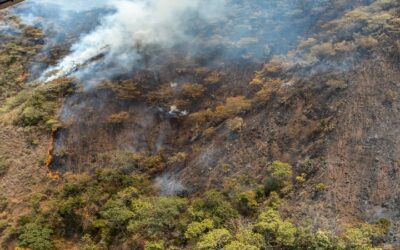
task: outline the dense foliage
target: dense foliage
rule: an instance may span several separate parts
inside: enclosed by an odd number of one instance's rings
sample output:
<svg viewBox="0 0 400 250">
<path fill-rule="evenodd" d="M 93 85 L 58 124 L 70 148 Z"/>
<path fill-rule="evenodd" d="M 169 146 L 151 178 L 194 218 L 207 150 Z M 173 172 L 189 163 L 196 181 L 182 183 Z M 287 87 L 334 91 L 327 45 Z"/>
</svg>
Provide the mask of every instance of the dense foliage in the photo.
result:
<svg viewBox="0 0 400 250">
<path fill-rule="evenodd" d="M 134 174 L 128 175 L 116 170 L 103 170 L 92 175 L 77 175 L 67 176 L 65 182 L 58 190 L 36 195 L 32 202 L 32 210 L 30 216 L 24 216 L 19 219 L 19 224 L 9 235 L 9 239 L 16 238 L 19 246 L 36 250 L 62 248 L 70 241 L 79 241 L 80 249 L 246 249 L 250 250 L 264 249 L 372 249 L 372 241 L 386 233 L 388 225 L 381 222 L 374 225 L 362 224 L 356 227 L 348 228 L 343 237 L 337 237 L 327 231 L 320 229 L 311 230 L 303 226 L 299 226 L 289 219 L 285 219 L 279 212 L 279 204 L 284 203 L 285 189 L 292 185 L 293 171 L 291 165 L 276 161 L 268 167 L 270 173 L 264 185 L 264 191 L 260 193 L 260 189 L 241 192 L 211 190 L 195 197 L 159 196 L 148 176 Z M 269 180 L 274 180 L 277 184 L 272 192 Z"/>
</svg>

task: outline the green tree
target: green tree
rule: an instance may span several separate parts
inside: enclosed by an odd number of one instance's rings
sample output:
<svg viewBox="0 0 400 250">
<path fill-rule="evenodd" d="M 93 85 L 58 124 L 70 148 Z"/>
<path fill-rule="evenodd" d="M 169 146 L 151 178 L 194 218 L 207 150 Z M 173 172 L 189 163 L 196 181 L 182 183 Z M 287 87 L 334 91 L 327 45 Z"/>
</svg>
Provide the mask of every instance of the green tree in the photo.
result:
<svg viewBox="0 0 400 250">
<path fill-rule="evenodd" d="M 214 229 L 214 222 L 210 219 L 206 219 L 201 222 L 193 222 L 189 224 L 187 229 L 185 233 L 185 237 L 190 240 L 199 238 L 202 235 L 208 231 L 212 229 Z"/>
<path fill-rule="evenodd" d="M 256 193 L 253 191 L 248 191 L 240 193 L 236 199 L 236 205 L 238 210 L 241 214 L 245 216 L 249 216 L 255 214 L 257 210 L 258 206 Z"/>
<path fill-rule="evenodd" d="M 192 205 L 189 211 L 194 220 L 200 221 L 209 218 L 213 220 L 217 226 L 222 225 L 229 220 L 237 217 L 238 213 L 237 212 L 221 193 L 215 190 L 210 190 L 204 194 L 204 198 L 199 198 L 193 201 Z"/>
<path fill-rule="evenodd" d="M 202 236 L 200 240 L 197 244 L 197 248 L 201 250 L 216 250 L 221 249 L 226 245 L 232 240 L 232 236 L 230 233 L 227 229 L 216 229 L 212 231 L 211 231 L 203 236 Z"/>
<path fill-rule="evenodd" d="M 29 223 L 25 225 L 24 225 L 21 230 L 19 234 L 18 239 L 19 246 L 29 248 L 33 250 L 43 250 L 52 249 L 53 247 L 51 239 L 51 234 L 52 236 L 53 231 L 47 227 L 42 225 L 38 223 Z"/>
<path fill-rule="evenodd" d="M 321 230 L 317 230 L 319 231 L 315 232 L 314 237 L 313 244 L 312 244 L 315 249 L 328 249 L 326 250 L 333 249 L 337 249 L 337 244 L 333 241 L 333 237 L 329 234 L 331 233 Z"/>
<path fill-rule="evenodd" d="M 233 241 L 224 247 L 223 250 L 257 250 L 261 249 L 257 247 L 252 245 L 248 245 L 244 243 L 237 241 Z"/>
<path fill-rule="evenodd" d="M 266 194 L 268 195 L 272 192 L 273 192 L 279 191 L 286 187 L 290 187 L 290 183 L 292 176 L 293 178 L 293 173 L 292 166 L 286 163 L 285 163 L 278 161 L 274 161 L 271 165 L 267 166 L 270 173 L 270 176 L 266 178 L 264 185 Z"/>
<path fill-rule="evenodd" d="M 293 175 L 292 165 L 278 161 L 274 161 L 269 167 L 269 171 L 271 172 L 271 176 L 276 179 L 280 181 L 282 181 L 290 179 Z"/>
<path fill-rule="evenodd" d="M 122 200 L 123 203 L 127 205 L 129 205 L 132 200 L 132 199 L 140 197 L 139 196 L 139 191 L 134 187 L 128 187 L 117 193 L 117 198 Z"/>
<path fill-rule="evenodd" d="M 345 241 L 347 246 L 351 249 L 361 250 L 362 249 L 368 250 L 369 249 L 375 249 L 372 245 L 372 239 L 373 237 L 382 236 L 382 233 L 381 228 L 377 227 L 377 225 L 373 225 L 365 223 L 358 227 L 354 227 L 346 229 L 346 234 L 345 232 L 344 239 Z"/>
<path fill-rule="evenodd" d="M 99 248 L 92 239 L 90 235 L 87 234 L 83 236 L 81 240 L 81 248 L 84 250 L 99 250 Z"/>
<path fill-rule="evenodd" d="M 106 202 L 106 203 L 100 213 L 102 217 L 108 221 L 110 227 L 114 228 L 119 228 L 124 227 L 131 218 L 133 218 L 134 214 L 124 203 L 123 200 L 117 199 L 111 199 Z"/>
<path fill-rule="evenodd" d="M 163 250 L 165 249 L 164 244 L 164 242 L 162 241 L 158 241 L 156 242 L 146 242 L 144 249 L 145 250 Z"/>
<path fill-rule="evenodd" d="M 236 235 L 236 240 L 248 246 L 253 246 L 258 248 L 256 249 L 261 249 L 265 248 L 266 244 L 263 235 L 256 233 L 249 229 L 242 229 L 244 230 L 240 230 Z"/>
<path fill-rule="evenodd" d="M 185 212 L 187 205 L 187 199 L 176 197 L 151 197 L 149 198 L 142 198 L 132 201 L 132 211 L 134 214 L 133 218 L 130 220 L 128 228 L 131 232 L 138 232 L 153 237 L 162 236 L 173 233 L 180 225 L 180 216 Z"/>
<path fill-rule="evenodd" d="M 296 239 L 297 227 L 290 222 L 286 220 L 282 220 L 279 214 L 276 210 L 270 208 L 266 211 L 261 213 L 258 218 L 257 222 L 255 226 L 257 232 L 265 234 L 267 238 L 271 238 L 274 242 L 269 243 L 274 243 L 279 246 L 285 247 L 289 247 L 294 246 Z"/>
</svg>

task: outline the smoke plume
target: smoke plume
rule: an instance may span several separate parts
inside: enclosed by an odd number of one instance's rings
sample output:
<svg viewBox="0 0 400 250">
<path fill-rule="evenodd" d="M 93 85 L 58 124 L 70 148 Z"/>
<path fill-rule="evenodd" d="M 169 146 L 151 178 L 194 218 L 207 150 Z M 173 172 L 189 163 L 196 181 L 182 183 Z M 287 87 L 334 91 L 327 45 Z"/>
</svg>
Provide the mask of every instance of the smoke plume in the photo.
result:
<svg viewBox="0 0 400 250">
<path fill-rule="evenodd" d="M 330 5 L 330 0 L 256 0 L 248 1 L 226 0 L 101 0 L 94 1 L 74 0 L 54 1 L 50 0 L 28 0 L 16 8 L 15 12 L 26 22 L 45 30 L 47 42 L 44 50 L 50 50 L 62 42 L 64 47 L 69 48 L 69 53 L 50 67 L 40 68 L 40 81 L 48 81 L 64 76 L 71 75 L 77 77 L 88 86 L 92 82 L 96 83 L 102 80 L 129 73 L 134 69 L 147 68 L 148 59 L 162 61 L 162 55 L 183 51 L 183 55 L 191 56 L 211 52 L 220 55 L 225 62 L 237 61 L 242 58 L 252 58 L 264 62 L 273 55 L 286 53 L 296 42 L 301 34 L 307 31 Z M 210 62 L 214 56 L 210 53 L 207 57 Z"/>
<path fill-rule="evenodd" d="M 102 19 L 100 25 L 91 32 L 81 37 L 80 41 L 74 44 L 69 55 L 63 59 L 55 66 L 48 69 L 45 74 L 54 73 L 45 79 L 48 81 L 74 73 L 78 76 L 85 76 L 94 72 L 99 76 L 99 71 L 103 77 L 109 77 L 117 73 L 122 73 L 131 70 L 142 57 L 142 53 L 147 47 L 155 46 L 164 50 L 171 49 L 179 43 L 187 42 L 194 39 L 188 32 L 188 23 L 193 16 L 207 22 L 223 17 L 223 0 L 144 0 L 140 1 L 126 0 L 120 1 L 101 1 L 91 7 L 105 7 L 113 11 Z M 80 9 L 87 9 L 87 5 L 83 5 Z"/>
<path fill-rule="evenodd" d="M 176 177 L 172 175 L 167 173 L 168 174 L 164 174 L 161 176 L 157 177 L 155 181 L 155 185 L 160 191 L 161 195 L 170 196 L 178 195 L 179 194 L 183 193 L 186 189 L 176 178 Z"/>
</svg>

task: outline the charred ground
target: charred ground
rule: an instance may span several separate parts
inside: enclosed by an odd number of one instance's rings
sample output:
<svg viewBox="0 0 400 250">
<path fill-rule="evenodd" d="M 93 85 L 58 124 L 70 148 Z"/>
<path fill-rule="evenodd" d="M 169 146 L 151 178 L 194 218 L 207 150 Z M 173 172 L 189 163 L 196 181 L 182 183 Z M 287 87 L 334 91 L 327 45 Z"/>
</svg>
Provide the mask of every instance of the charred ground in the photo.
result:
<svg viewBox="0 0 400 250">
<path fill-rule="evenodd" d="M 270 41 L 241 40 L 242 45 L 234 44 L 222 48 L 199 45 L 203 52 L 194 56 L 176 47 L 175 53 L 162 52 L 157 58 L 151 53 L 143 59 L 146 68 L 138 69 L 89 87 L 75 79 L 62 78 L 46 85 L 25 86 L 26 77 L 12 85 L 0 85 L 10 93 L 2 98 L 2 133 L 9 134 L 9 130 L 21 132 L 7 141 L 1 155 L 13 170 L 25 166 L 24 171 L 35 169 L 35 164 L 19 164 L 7 148 L 12 147 L 23 148 L 17 138 L 36 138 L 33 146 L 27 145 L 25 151 L 47 153 L 47 141 L 52 141 L 50 155 L 41 162 L 59 180 L 43 180 L 43 185 L 61 186 L 75 180 L 69 174 L 98 176 L 97 170 L 111 168 L 128 176 L 140 174 L 157 183 L 154 192 L 185 197 L 191 201 L 196 197 L 210 199 L 206 191 L 214 189 L 220 190 L 235 205 L 236 195 L 257 190 L 275 173 L 270 169 L 277 161 L 286 162 L 293 166 L 290 184 L 278 192 L 283 200 L 279 208 L 280 214 L 298 226 L 310 221 L 311 231 L 328 230 L 340 236 L 350 226 L 360 225 L 361 222 L 390 224 L 390 230 L 383 236 L 373 237 L 372 244 L 397 243 L 399 235 L 398 193 L 399 167 L 400 73 L 399 68 L 400 48 L 399 39 L 400 33 L 399 4 L 394 1 L 332 1 L 309 17 L 294 36 L 302 35 L 302 39 L 292 39 L 268 50 L 259 45 Z M 25 51 L 43 43 L 41 31 L 23 26 L 24 34 L 7 38 L 14 47 L 4 47 L 1 55 L 9 60 L 11 50 L 14 60 L 0 62 L 16 72 L 10 71 L 0 79 L 6 81 L 11 74 L 24 75 L 30 60 Z M 91 236 L 93 245 L 131 249 L 141 248 L 152 240 L 151 236 L 127 230 L 133 235 L 129 240 L 121 239 L 121 234 L 100 238 L 99 229 L 80 221 L 82 228 L 69 232 L 54 230 L 57 237 L 67 239 L 61 246 L 86 233 Z M 296 243 L 275 240 L 279 232 L 267 232 L 273 239 L 267 245 L 285 249 L 304 248 L 310 243 L 298 235 Z M 211 249 L 189 240 L 181 242 L 171 235 L 165 239 L 166 246 L 193 247 Z M 258 214 L 249 216 L 245 214 L 232 225 L 224 224 L 233 233 L 246 221 L 261 220 Z M 264 190 L 266 197 L 256 199 L 258 208 L 273 207 L 274 197 Z M 105 219 L 99 204 L 99 211 L 87 214 L 78 205 L 74 214 L 84 217 Z M 12 212 L 17 206 L 11 202 L 2 214 L 12 226 L 15 221 Z M 66 53 L 56 49 L 41 63 L 52 64 L 54 59 Z M 10 171 L 0 177 L 7 186 L 15 177 L 15 171 Z M 43 214 L 47 212 L 48 200 L 57 195 L 48 191 L 43 199 Z M 364 242 L 360 245 L 349 243 L 349 249 L 367 249 L 369 242 Z M 12 245 L 16 233 L 12 232 L 5 243 Z M 288 37 L 259 35 L 283 41 Z M 12 191 L 5 191 L 5 198 L 11 201 Z M 282 28 L 269 34 L 271 35 L 286 31 Z M 141 195 L 153 197 L 154 193 L 147 192 Z M 16 185 L 23 185 L 23 180 L 15 180 Z M 17 69 L 13 63 L 27 67 Z M 68 224 L 62 227 L 68 231 Z M 21 191 L 28 195 L 31 191 Z"/>
</svg>

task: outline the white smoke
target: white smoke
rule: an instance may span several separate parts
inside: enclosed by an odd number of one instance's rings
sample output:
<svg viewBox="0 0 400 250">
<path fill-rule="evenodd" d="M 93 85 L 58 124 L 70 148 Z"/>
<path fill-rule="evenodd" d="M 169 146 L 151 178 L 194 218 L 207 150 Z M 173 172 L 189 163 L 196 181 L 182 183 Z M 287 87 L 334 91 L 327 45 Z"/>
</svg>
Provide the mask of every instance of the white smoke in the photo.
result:
<svg viewBox="0 0 400 250">
<path fill-rule="evenodd" d="M 186 189 L 173 175 L 169 174 L 163 174 L 163 175 L 156 178 L 155 182 L 155 186 L 160 190 L 161 194 L 161 195 L 168 196 L 174 196 L 180 194 L 186 190 Z"/>
<path fill-rule="evenodd" d="M 70 74 L 81 75 L 94 74 L 94 69 L 98 70 L 95 74 L 100 74 L 99 69 L 103 70 L 106 68 L 110 70 L 110 67 L 101 68 L 101 66 L 110 65 L 119 72 L 129 71 L 141 57 L 140 50 L 149 46 L 157 46 L 163 49 L 171 49 L 173 46 L 183 42 L 189 42 L 194 38 L 187 34 L 187 30 L 191 26 L 187 22 L 190 15 L 199 17 L 203 20 L 211 21 L 223 17 L 223 10 L 224 0 L 126 0 L 112 1 L 96 1 L 96 7 L 106 6 L 114 11 L 110 14 L 106 15 L 99 26 L 91 32 L 80 39 L 80 41 L 72 46 L 71 53 L 63 59 L 55 66 L 47 70 L 44 75 L 46 82 Z M 88 1 L 84 1 L 74 0 L 72 5 L 79 6 L 78 2 L 85 2 L 80 8 L 88 8 Z M 101 72 L 105 75 L 114 73 L 112 72 Z M 93 60 L 100 55 L 101 60 Z M 38 0 L 46 2 L 47 0 Z"/>
<path fill-rule="evenodd" d="M 69 11 L 79 12 L 88 11 L 95 9 L 102 8 L 112 7 L 112 3 L 115 1 L 105 0 L 56 0 L 58 1 L 50 0 L 29 0 L 28 3 L 33 3 L 38 6 L 40 6 L 44 8 L 51 8 L 53 7 L 62 10 L 61 12 L 67 13 Z"/>
</svg>

